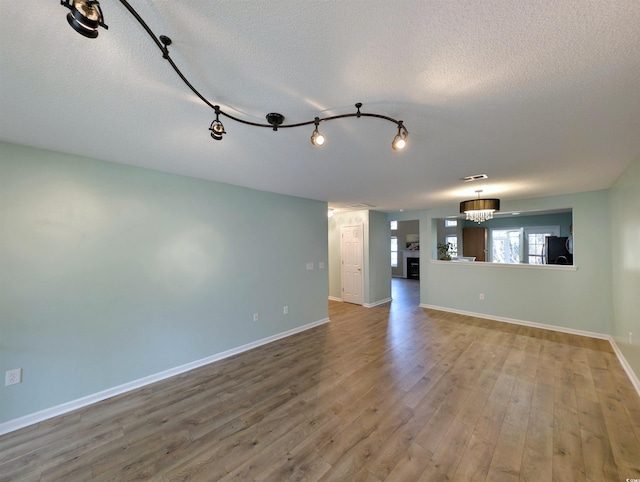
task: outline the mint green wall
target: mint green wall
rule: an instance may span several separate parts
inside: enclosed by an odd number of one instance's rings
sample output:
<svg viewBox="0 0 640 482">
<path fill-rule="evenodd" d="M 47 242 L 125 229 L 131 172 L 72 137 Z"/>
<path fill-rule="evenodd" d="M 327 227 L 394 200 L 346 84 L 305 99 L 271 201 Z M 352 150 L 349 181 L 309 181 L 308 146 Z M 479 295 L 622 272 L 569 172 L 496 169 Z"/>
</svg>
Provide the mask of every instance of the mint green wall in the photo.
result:
<svg viewBox="0 0 640 482">
<path fill-rule="evenodd" d="M 638 378 L 640 378 L 640 157 L 618 180 L 610 190 L 611 239 L 612 267 L 612 275 L 613 316 L 611 333 L 624 356 Z M 629 332 L 633 332 L 633 342 L 629 344 Z"/>
<path fill-rule="evenodd" d="M 374 211 L 369 211 L 369 299 L 368 303 L 372 304 L 391 299 L 391 267 L 389 222 L 385 213 Z"/>
<path fill-rule="evenodd" d="M 568 195 L 503 202 L 502 209 L 506 211 L 534 211 L 565 208 L 573 208 L 574 250 L 577 270 L 556 270 L 475 264 L 471 266 L 457 263 L 427 262 L 426 253 L 436 254 L 436 234 L 432 220 L 458 214 L 458 205 L 430 210 L 389 214 L 389 220 L 419 219 L 420 223 L 421 251 L 425 259 L 421 264 L 421 304 L 446 308 L 605 334 L 609 334 L 612 305 L 610 289 L 611 272 L 608 191 L 597 191 Z M 479 292 L 485 293 L 485 300 L 479 300 Z"/>
<path fill-rule="evenodd" d="M 0 371 L 23 367 L 23 384 L 0 388 L 0 422 L 10 420 L 235 348 L 327 317 L 327 270 L 318 270 L 318 263 L 327 261 L 327 203 L 279 195 L 30 148 L 0 143 Z M 305 270 L 307 262 L 314 262 L 315 270 Z M 251 321 L 254 312 L 261 314 L 258 322 Z M 289 315 L 283 315 L 283 305 L 289 305 Z"/>
<path fill-rule="evenodd" d="M 421 271 L 421 303 L 471 312 L 604 334 L 610 333 L 611 299 L 610 285 L 611 275 L 608 191 L 597 191 L 577 194 L 507 202 L 502 202 L 504 211 L 523 211 L 565 208 L 573 208 L 574 252 L 577 267 L 576 271 L 516 267 L 479 263 L 471 265 L 443 262 L 429 263 L 426 272 Z M 423 246 L 428 243 L 434 245 L 435 238 L 431 220 L 457 214 L 458 206 L 421 212 L 427 222 L 421 222 L 421 242 L 424 252 L 433 252 L 433 246 Z M 481 292 L 485 294 L 485 300 L 478 300 Z"/>
</svg>

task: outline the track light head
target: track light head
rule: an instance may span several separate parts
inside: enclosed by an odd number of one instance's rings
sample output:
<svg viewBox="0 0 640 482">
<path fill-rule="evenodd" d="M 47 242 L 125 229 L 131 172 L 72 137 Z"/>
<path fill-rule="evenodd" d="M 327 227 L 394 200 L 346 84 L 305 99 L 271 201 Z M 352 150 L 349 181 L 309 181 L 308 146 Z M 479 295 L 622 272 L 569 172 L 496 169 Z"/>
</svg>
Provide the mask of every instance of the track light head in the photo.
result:
<svg viewBox="0 0 640 482">
<path fill-rule="evenodd" d="M 61 5 L 71 10 L 67 15 L 67 21 L 75 31 L 88 38 L 96 38 L 98 35 L 98 27 L 101 26 L 108 30 L 108 26 L 104 23 L 104 19 L 98 0 L 61 0 Z"/>
<path fill-rule="evenodd" d="M 223 125 L 220 121 L 216 119 L 212 123 L 209 129 L 211 132 L 211 137 L 215 140 L 222 140 L 223 136 L 226 132 Z"/>
<path fill-rule="evenodd" d="M 316 117 L 315 120 L 314 125 L 315 123 L 315 128 L 312 134 L 311 139 L 311 143 L 315 146 L 319 146 L 317 147 L 323 146 L 325 142 L 325 138 L 323 134 L 321 134 L 318 130 L 318 126 L 320 121 L 319 117 Z"/>
<path fill-rule="evenodd" d="M 222 140 L 223 136 L 226 132 L 222 123 L 219 119 L 220 109 L 218 105 L 214 106 L 216 114 L 216 119 L 212 123 L 209 129 L 211 134 L 211 137 L 215 140 Z"/>
<path fill-rule="evenodd" d="M 394 138 L 392 142 L 392 148 L 395 150 L 402 150 L 406 147 L 408 131 L 406 129 L 403 124 L 402 120 L 398 122 L 398 134 Z"/>
</svg>

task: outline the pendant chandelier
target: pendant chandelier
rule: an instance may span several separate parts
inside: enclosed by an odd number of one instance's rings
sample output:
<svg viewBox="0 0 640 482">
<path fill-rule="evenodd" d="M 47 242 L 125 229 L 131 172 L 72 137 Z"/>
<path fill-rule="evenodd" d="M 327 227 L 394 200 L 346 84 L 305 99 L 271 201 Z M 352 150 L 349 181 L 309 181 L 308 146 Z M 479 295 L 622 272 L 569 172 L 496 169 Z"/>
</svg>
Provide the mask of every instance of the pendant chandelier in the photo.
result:
<svg viewBox="0 0 640 482">
<path fill-rule="evenodd" d="M 460 203 L 460 213 L 466 214 L 466 219 L 471 220 L 477 223 L 481 223 L 493 218 L 493 213 L 500 210 L 500 200 L 493 198 L 480 199 L 480 194 L 483 190 L 477 190 L 478 199 L 464 201 Z"/>
<path fill-rule="evenodd" d="M 221 116 L 246 125 L 271 128 L 276 131 L 280 128 L 290 128 L 311 125 L 315 127 L 311 136 L 311 143 L 315 146 L 323 146 L 326 140 L 324 135 L 319 132 L 319 123 L 342 118 L 353 117 L 371 117 L 381 119 L 395 124 L 398 130 L 391 144 L 394 150 L 401 150 L 406 147 L 408 132 L 402 121 L 381 114 L 361 112 L 362 103 L 355 103 L 356 112 L 326 117 L 315 117 L 313 120 L 290 124 L 284 124 L 285 117 L 278 113 L 270 113 L 266 115 L 267 123 L 257 123 L 234 116 L 226 112 L 203 96 L 189 81 L 170 57 L 168 47 L 173 42 L 170 38 L 163 35 L 157 36 L 132 6 L 125 0 L 118 0 L 139 23 L 155 43 L 162 53 L 164 59 L 168 61 L 171 66 L 187 87 L 205 104 L 214 110 L 215 118 L 209 128 L 211 137 L 215 140 L 221 140 L 226 133 L 225 128 L 220 119 Z M 109 28 L 104 22 L 102 10 L 97 0 L 61 0 L 61 5 L 71 10 L 67 15 L 68 22 L 75 31 L 88 38 L 98 38 L 98 27 Z"/>
</svg>

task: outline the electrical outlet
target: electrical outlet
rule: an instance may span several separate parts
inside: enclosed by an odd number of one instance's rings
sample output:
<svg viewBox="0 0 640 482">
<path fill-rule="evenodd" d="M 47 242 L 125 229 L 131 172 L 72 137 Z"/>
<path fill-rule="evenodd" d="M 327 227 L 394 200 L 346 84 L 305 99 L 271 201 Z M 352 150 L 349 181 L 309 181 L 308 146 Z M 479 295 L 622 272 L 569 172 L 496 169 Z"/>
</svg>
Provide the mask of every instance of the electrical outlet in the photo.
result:
<svg viewBox="0 0 640 482">
<path fill-rule="evenodd" d="M 259 312 L 258 314 L 257 312 L 253 314 L 253 321 L 256 322 L 259 320 Z"/>
<path fill-rule="evenodd" d="M 314 268 L 314 263 L 310 262 L 312 263 L 307 263 L 306 266 L 306 270 L 313 270 Z"/>
<path fill-rule="evenodd" d="M 289 308 L 286 304 L 283 308 L 283 314 L 286 315 L 287 315 L 289 311 Z"/>
<path fill-rule="evenodd" d="M 22 381 L 22 368 L 17 368 L 19 369 L 15 369 L 6 371 L 5 378 L 5 386 L 7 386 L 21 383 Z"/>
<path fill-rule="evenodd" d="M 325 263 L 323 262 L 319 262 L 318 264 L 318 268 L 321 269 L 325 269 Z"/>
<path fill-rule="evenodd" d="M 485 294 L 483 293 L 479 293 L 479 300 L 484 300 L 485 298 Z"/>
</svg>

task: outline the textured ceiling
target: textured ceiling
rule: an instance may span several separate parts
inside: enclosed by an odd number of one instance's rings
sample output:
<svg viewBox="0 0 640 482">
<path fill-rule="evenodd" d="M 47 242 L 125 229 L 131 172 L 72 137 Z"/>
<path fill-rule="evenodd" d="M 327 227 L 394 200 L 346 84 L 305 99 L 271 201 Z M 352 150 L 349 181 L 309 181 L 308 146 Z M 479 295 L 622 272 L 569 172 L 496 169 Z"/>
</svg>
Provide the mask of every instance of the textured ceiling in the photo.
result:
<svg viewBox="0 0 640 482">
<path fill-rule="evenodd" d="M 1 2 L 0 11 L 0 140 L 329 202 L 333 207 L 365 203 L 384 211 L 436 207 L 474 197 L 474 189 L 509 200 L 608 188 L 640 153 L 640 4 L 639 0 L 583 1 L 450 0 L 270 1 L 130 1 L 156 34 L 172 37 L 172 59 L 203 95 L 230 113 L 260 123 L 267 112 L 282 112 L 288 124 L 355 111 L 354 103 L 363 102 L 362 110 L 402 119 L 410 132 L 405 152 L 390 149 L 396 125 L 379 119 L 351 118 L 320 124 L 328 143 L 319 149 L 308 141 L 314 126 L 278 130 L 253 128 L 223 119 L 228 134 L 220 143 L 210 139 L 208 128 L 215 114 L 183 85 L 144 30 L 117 0 L 101 1 L 108 28 L 92 41 L 75 33 L 66 22 L 67 10 L 56 0 L 49 0 L 25 11 L 25 2 Z M 490 179 L 472 184 L 461 184 L 459 177 L 486 172 Z"/>
</svg>

